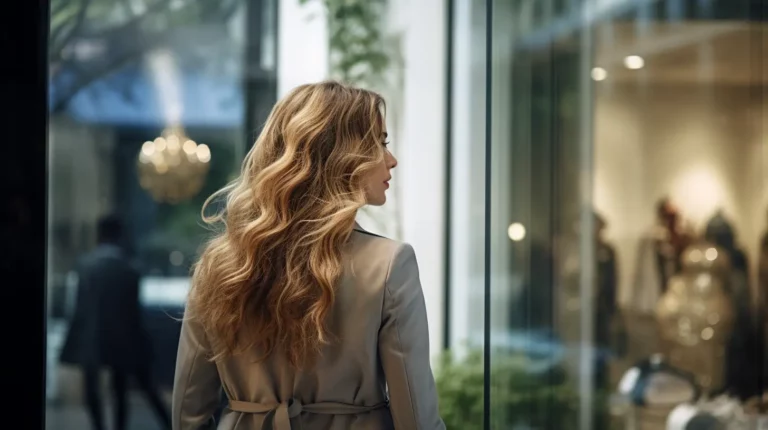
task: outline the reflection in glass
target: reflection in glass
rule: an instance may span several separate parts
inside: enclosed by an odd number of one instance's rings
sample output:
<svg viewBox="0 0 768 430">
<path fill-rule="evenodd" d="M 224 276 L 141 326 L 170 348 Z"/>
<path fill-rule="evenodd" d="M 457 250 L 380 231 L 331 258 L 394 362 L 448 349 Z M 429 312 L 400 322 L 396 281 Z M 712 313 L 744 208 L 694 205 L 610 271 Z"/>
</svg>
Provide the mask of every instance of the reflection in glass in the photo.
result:
<svg viewBox="0 0 768 430">
<path fill-rule="evenodd" d="M 765 351 L 764 318 L 757 291 L 767 291 L 751 260 L 766 266 L 756 238 L 764 230 L 765 139 L 765 91 L 768 75 L 758 64 L 768 45 L 765 17 L 746 1 L 567 2 L 522 0 L 493 2 L 491 114 L 492 152 L 492 237 L 506 238 L 492 246 L 492 372 L 510 357 L 524 357 L 524 373 L 540 376 L 530 393 L 543 386 L 569 400 L 561 410 L 550 398 L 518 415 L 507 414 L 509 382 L 492 379 L 493 428 L 534 427 L 587 429 L 630 428 L 662 429 L 673 404 L 649 406 L 630 399 L 618 389 L 621 375 L 656 355 L 674 372 L 693 372 L 703 392 L 726 395 L 745 411 L 766 388 L 764 352 L 755 358 L 738 350 Z M 570 418 L 567 426 L 555 421 L 564 415 Z"/>
<path fill-rule="evenodd" d="M 189 139 L 180 131 L 165 131 L 164 136 L 144 143 L 138 155 L 139 181 L 142 187 L 149 192 L 156 201 L 174 204 L 186 200 L 198 194 L 204 183 L 208 173 L 211 156 L 210 148 L 204 144 L 199 144 Z"/>
<path fill-rule="evenodd" d="M 268 55 L 252 57 L 248 46 L 258 46 L 274 53 L 275 25 L 263 26 L 263 17 L 269 15 L 274 22 L 275 0 L 110 1 L 52 0 L 49 57 L 49 205 L 47 422 L 50 430 L 87 429 L 90 423 L 85 411 L 82 368 L 58 363 L 64 337 L 70 331 L 77 296 L 83 285 L 77 269 L 96 244 L 96 219 L 107 214 L 117 214 L 125 229 L 118 245 L 140 272 L 139 292 L 142 320 L 152 352 L 151 378 L 166 395 L 172 383 L 179 324 L 172 317 L 179 317 L 185 301 L 190 267 L 208 233 L 200 224 L 200 208 L 205 198 L 230 180 L 251 140 L 248 128 L 263 121 L 264 112 L 245 109 L 251 103 L 271 104 L 275 98 L 275 68 Z M 129 428 L 159 429 L 147 405 L 140 402 L 130 411 Z"/>
</svg>

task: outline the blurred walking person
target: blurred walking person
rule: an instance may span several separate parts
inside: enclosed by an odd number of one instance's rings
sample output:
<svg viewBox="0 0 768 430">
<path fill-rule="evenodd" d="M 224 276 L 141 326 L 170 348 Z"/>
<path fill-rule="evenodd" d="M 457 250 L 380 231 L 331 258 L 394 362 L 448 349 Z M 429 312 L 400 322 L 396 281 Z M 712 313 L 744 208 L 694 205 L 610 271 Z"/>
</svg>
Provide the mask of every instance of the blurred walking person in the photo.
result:
<svg viewBox="0 0 768 430">
<path fill-rule="evenodd" d="M 99 220 L 97 229 L 98 241 L 96 248 L 81 259 L 76 270 L 78 275 L 77 304 L 61 357 L 61 362 L 81 367 L 84 374 L 84 387 L 86 404 L 95 430 L 105 430 L 103 414 L 100 375 L 102 368 L 110 372 L 115 409 L 115 429 L 127 430 L 128 404 L 127 399 L 129 378 L 133 377 L 149 402 L 164 428 L 170 429 L 169 413 L 151 379 L 151 355 L 150 340 L 144 329 L 139 302 L 139 286 L 140 274 L 119 245 L 122 233 L 122 224 L 116 216 L 107 216 Z"/>
</svg>

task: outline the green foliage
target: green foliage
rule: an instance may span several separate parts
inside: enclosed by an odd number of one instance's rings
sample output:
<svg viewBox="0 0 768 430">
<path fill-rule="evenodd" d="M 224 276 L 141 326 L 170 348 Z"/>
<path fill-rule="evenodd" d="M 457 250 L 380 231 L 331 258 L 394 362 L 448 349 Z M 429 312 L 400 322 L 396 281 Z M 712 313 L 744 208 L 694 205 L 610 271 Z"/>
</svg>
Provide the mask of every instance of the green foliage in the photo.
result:
<svg viewBox="0 0 768 430">
<path fill-rule="evenodd" d="M 484 383 L 484 372 L 481 353 L 473 353 L 465 360 L 457 362 L 452 354 L 447 352 L 440 358 L 439 363 L 435 368 L 435 378 L 440 404 L 440 413 L 448 429 L 481 430 L 483 426 L 483 415 L 484 399 L 483 395 Z"/>
<path fill-rule="evenodd" d="M 578 400 L 572 389 L 568 387 L 560 371 L 543 376 L 533 374 L 528 371 L 525 356 L 499 353 L 492 356 L 490 377 L 491 385 L 491 428 L 512 428 L 519 427 L 569 429 L 577 416 Z M 483 428 L 483 409 L 484 401 L 483 390 L 484 372 L 482 352 L 473 350 L 465 359 L 459 361 L 449 352 L 441 357 L 435 369 L 436 382 L 440 403 L 440 412 L 448 429 L 479 430 Z"/>
<path fill-rule="evenodd" d="M 332 77 L 354 85 L 370 86 L 378 83 L 383 79 L 383 75 L 390 63 L 390 58 L 384 46 L 382 27 L 385 17 L 386 0 L 321 0 L 327 12 L 329 35 L 329 47 L 331 68 L 330 72 Z M 301 5 L 318 0 L 300 0 Z"/>
</svg>

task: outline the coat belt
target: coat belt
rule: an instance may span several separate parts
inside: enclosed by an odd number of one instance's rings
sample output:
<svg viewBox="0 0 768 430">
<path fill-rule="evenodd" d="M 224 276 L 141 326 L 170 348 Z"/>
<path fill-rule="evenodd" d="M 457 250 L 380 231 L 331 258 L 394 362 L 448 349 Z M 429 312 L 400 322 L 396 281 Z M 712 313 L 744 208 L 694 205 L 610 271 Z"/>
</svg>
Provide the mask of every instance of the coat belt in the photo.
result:
<svg viewBox="0 0 768 430">
<path fill-rule="evenodd" d="M 303 412 L 328 415 L 353 415 L 367 413 L 379 409 L 387 407 L 388 403 L 384 402 L 371 406 L 363 406 L 332 402 L 324 402 L 309 404 L 302 404 L 299 400 L 292 398 L 285 402 L 278 404 L 268 404 L 231 400 L 229 402 L 229 409 L 236 412 L 256 414 L 265 414 L 263 430 L 292 430 L 290 419 L 298 417 Z"/>
</svg>

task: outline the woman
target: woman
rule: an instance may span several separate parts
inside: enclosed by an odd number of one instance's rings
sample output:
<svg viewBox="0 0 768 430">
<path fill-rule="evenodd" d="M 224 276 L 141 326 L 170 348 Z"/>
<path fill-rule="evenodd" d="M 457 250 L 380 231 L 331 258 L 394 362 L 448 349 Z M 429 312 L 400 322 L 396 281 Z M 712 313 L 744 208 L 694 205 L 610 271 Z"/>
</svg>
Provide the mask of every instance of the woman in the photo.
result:
<svg viewBox="0 0 768 430">
<path fill-rule="evenodd" d="M 298 87 L 275 106 L 259 138 L 244 161 L 240 178 L 219 193 L 227 196 L 223 211 L 205 222 L 223 225 L 222 231 L 207 245 L 196 267 L 180 340 L 173 398 L 173 429 L 178 430 L 207 429 L 322 429 L 327 430 L 442 429 L 434 381 L 430 367 L 426 310 L 413 248 L 366 232 L 355 221 L 356 212 L 364 205 L 383 205 L 396 160 L 387 149 L 383 99 L 375 93 L 329 82 Z M 213 421 L 221 386 L 229 401 L 217 428 Z"/>
</svg>

